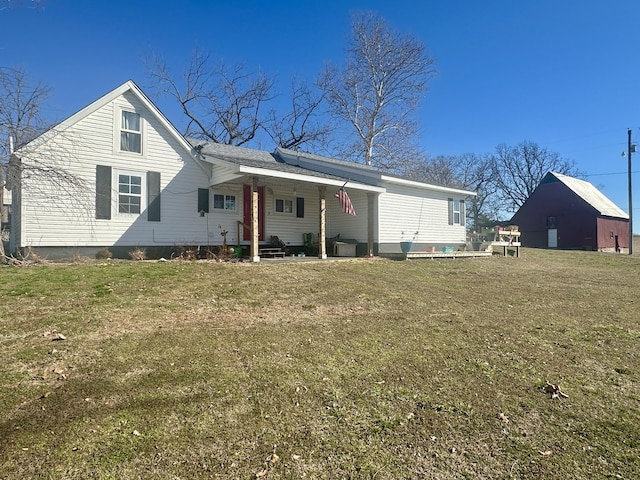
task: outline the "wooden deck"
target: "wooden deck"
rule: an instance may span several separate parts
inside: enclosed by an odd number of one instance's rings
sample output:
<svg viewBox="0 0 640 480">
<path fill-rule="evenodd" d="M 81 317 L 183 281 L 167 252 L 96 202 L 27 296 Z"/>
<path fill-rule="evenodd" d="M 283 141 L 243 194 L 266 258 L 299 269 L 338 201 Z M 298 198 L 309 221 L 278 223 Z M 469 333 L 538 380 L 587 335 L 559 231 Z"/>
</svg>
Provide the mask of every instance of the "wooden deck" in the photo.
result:
<svg viewBox="0 0 640 480">
<path fill-rule="evenodd" d="M 405 259 L 409 260 L 416 259 L 453 258 L 451 259 L 461 258 L 492 257 L 492 251 L 454 251 L 452 252 L 409 252 L 405 254 Z"/>
</svg>

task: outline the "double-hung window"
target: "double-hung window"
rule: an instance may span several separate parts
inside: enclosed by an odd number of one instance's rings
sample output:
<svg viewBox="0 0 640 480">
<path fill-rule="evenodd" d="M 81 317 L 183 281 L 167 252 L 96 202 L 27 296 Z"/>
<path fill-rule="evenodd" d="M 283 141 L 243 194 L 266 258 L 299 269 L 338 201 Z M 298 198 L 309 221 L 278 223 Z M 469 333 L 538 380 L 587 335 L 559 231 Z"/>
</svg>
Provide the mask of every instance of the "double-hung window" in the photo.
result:
<svg viewBox="0 0 640 480">
<path fill-rule="evenodd" d="M 126 214 L 141 214 L 142 188 L 142 176 L 123 174 L 118 174 L 118 212 Z"/>
<path fill-rule="evenodd" d="M 125 152 L 142 153 L 142 123 L 140 114 L 133 112 L 123 110 L 122 112 L 120 134 L 120 150 Z"/>
<path fill-rule="evenodd" d="M 465 225 L 466 223 L 465 201 L 460 199 L 456 199 L 448 198 L 448 207 L 449 225 Z"/>
<path fill-rule="evenodd" d="M 286 199 L 276 198 L 275 203 L 275 213 L 293 214 L 293 201 L 290 199 Z"/>
<path fill-rule="evenodd" d="M 214 209 L 229 211 L 236 211 L 236 196 L 228 194 L 214 194 L 214 200 L 213 205 Z"/>
<path fill-rule="evenodd" d="M 453 223 L 458 226 L 461 222 L 460 221 L 460 200 L 456 199 L 454 199 L 453 204 Z"/>
</svg>

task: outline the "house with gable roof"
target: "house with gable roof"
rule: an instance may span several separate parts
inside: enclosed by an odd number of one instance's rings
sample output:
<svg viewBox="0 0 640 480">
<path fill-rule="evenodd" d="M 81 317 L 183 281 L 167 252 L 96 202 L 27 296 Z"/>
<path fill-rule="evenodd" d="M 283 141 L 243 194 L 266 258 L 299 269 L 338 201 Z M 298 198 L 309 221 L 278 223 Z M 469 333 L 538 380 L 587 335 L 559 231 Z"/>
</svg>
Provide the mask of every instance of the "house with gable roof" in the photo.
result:
<svg viewBox="0 0 640 480">
<path fill-rule="evenodd" d="M 568 249 L 581 249 L 625 253 L 629 250 L 629 216 L 589 182 L 554 172 L 548 172 L 530 196 L 511 219 L 512 223 L 518 226 L 521 233 L 522 245 L 528 247 Z"/>
<path fill-rule="evenodd" d="M 475 192 L 413 181 L 350 162 L 279 148 L 271 152 L 185 139 L 134 82 L 128 81 L 73 115 L 48 132 L 16 151 L 12 160 L 12 198 L 11 251 L 31 249 L 51 258 L 91 255 L 106 247 L 122 258 L 135 248 L 146 248 L 150 256 L 166 256 L 179 247 L 217 247 L 225 243 L 242 247 L 252 261 L 260 261 L 261 248 L 269 245 L 275 236 L 288 248 L 301 248 L 306 239 L 314 238 L 319 258 L 335 253 L 327 249 L 326 238 L 348 239 L 356 245 L 355 255 L 400 255 L 400 241 L 412 241 L 414 250 L 425 251 L 426 247 L 458 246 L 466 243 L 465 200 Z M 82 182 L 68 187 L 51 177 L 28 174 L 23 165 L 45 157 Z M 337 197 L 344 188 L 356 214 L 349 214 Z"/>
</svg>

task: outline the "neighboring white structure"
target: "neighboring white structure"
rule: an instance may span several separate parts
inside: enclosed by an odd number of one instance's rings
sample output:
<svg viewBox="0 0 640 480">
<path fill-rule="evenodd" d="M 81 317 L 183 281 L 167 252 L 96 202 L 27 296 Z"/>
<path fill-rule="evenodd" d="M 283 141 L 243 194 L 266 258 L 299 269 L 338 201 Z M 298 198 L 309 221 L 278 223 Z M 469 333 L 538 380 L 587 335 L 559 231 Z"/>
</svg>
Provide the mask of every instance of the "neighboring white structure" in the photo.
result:
<svg viewBox="0 0 640 480">
<path fill-rule="evenodd" d="M 251 260 L 259 261 L 259 248 L 276 235 L 289 247 L 303 246 L 303 234 L 313 233 L 320 248 L 319 256 L 326 258 L 323 238 L 337 236 L 358 241 L 358 255 L 400 253 L 400 241 L 414 241 L 414 250 L 429 246 L 457 246 L 466 242 L 464 200 L 475 192 L 426 184 L 382 173 L 365 166 L 285 149 L 268 152 L 184 139 L 136 84 L 129 81 L 97 100 L 56 127 L 16 152 L 12 186 L 13 204 L 11 250 L 31 248 L 52 258 L 94 254 L 105 246 L 121 257 L 136 248 L 146 248 L 150 255 L 167 255 L 169 250 L 186 246 L 220 246 L 223 241 L 222 232 L 226 231 L 227 244 L 249 246 Z M 35 164 L 45 157 L 82 183 L 68 186 L 49 175 L 21 174 L 20 164 Z M 352 216 L 343 212 L 335 193 L 344 186 L 358 215 Z"/>
</svg>

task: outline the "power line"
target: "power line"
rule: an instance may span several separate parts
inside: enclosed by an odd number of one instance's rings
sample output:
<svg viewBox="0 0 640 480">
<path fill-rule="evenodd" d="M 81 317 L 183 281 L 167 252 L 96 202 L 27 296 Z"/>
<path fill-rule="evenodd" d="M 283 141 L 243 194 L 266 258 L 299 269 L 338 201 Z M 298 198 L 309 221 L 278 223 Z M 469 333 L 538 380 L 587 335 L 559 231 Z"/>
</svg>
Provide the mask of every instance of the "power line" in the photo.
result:
<svg viewBox="0 0 640 480">
<path fill-rule="evenodd" d="M 601 176 L 622 175 L 626 175 L 629 173 L 626 171 L 622 172 L 611 172 L 601 173 L 587 174 L 583 175 L 586 177 Z M 640 171 L 632 171 L 631 174 L 640 173 Z"/>
</svg>

